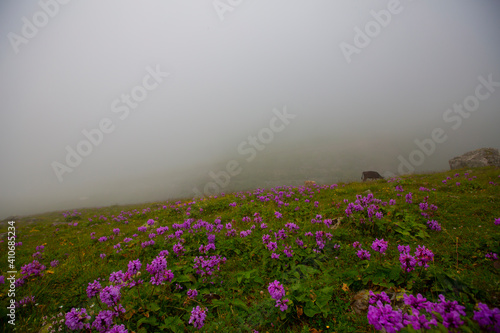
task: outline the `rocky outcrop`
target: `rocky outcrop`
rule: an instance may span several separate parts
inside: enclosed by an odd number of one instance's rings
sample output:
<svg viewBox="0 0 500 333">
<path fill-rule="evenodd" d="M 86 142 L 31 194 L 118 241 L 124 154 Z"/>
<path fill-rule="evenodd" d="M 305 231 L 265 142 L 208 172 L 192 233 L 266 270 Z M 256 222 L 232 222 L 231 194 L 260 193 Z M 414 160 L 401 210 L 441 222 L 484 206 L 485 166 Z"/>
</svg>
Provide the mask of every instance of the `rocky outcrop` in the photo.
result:
<svg viewBox="0 0 500 333">
<path fill-rule="evenodd" d="M 449 160 L 449 164 L 452 171 L 454 169 L 465 168 L 481 167 L 490 166 L 496 166 L 500 167 L 500 154 L 498 149 L 490 148 L 481 148 L 464 154 Z"/>
</svg>

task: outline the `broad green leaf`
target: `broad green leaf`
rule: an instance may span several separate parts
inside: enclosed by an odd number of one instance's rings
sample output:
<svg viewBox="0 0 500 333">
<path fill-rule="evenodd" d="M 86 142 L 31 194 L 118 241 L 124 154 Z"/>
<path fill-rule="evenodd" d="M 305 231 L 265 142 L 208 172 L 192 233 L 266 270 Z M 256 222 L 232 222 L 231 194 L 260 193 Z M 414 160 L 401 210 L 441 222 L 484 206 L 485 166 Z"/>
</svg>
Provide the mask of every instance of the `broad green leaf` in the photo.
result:
<svg viewBox="0 0 500 333">
<path fill-rule="evenodd" d="M 147 304 L 149 305 L 147 306 L 149 310 L 153 311 L 157 312 L 156 311 L 160 310 L 160 306 L 158 304 L 154 303 L 149 303 L 151 304 Z"/>
<path fill-rule="evenodd" d="M 320 312 L 319 308 L 311 301 L 307 301 L 305 306 L 304 309 L 304 314 L 309 317 L 312 317 Z"/>
<path fill-rule="evenodd" d="M 242 309 L 247 312 L 248 312 L 248 308 L 246 304 L 241 300 L 239 299 L 234 299 L 233 301 L 232 299 L 232 304 L 236 306 L 238 308 Z"/>
</svg>

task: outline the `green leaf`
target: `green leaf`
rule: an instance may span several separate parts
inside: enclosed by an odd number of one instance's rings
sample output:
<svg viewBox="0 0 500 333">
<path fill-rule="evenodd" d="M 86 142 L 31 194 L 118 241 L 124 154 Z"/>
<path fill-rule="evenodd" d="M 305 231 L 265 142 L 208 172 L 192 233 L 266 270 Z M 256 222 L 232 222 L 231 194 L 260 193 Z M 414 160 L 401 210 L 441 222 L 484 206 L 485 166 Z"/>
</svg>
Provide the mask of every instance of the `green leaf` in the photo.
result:
<svg viewBox="0 0 500 333">
<path fill-rule="evenodd" d="M 212 307 L 225 306 L 226 304 L 226 302 L 222 300 L 218 300 L 214 299 L 216 300 L 212 300 Z"/>
<path fill-rule="evenodd" d="M 175 280 L 178 282 L 190 282 L 190 278 L 186 275 L 182 275 L 178 277 L 177 276 Z"/>
<path fill-rule="evenodd" d="M 304 314 L 309 317 L 312 317 L 317 314 L 320 313 L 319 308 L 311 301 L 307 301 L 305 306 L 304 309 Z"/>
<path fill-rule="evenodd" d="M 160 310 L 160 306 L 158 304 L 154 303 L 150 303 L 148 306 L 148 309 L 155 312 Z"/>
<path fill-rule="evenodd" d="M 395 281 L 397 281 L 399 279 L 401 270 L 399 266 L 398 265 L 394 265 L 389 274 L 389 276 L 390 280 Z"/>
<path fill-rule="evenodd" d="M 165 318 L 164 323 L 158 327 L 163 330 L 171 330 L 175 333 L 179 333 L 184 332 L 184 324 L 182 320 L 178 317 L 174 317 L 169 317 Z"/>
<path fill-rule="evenodd" d="M 254 276 L 254 282 L 261 284 L 265 283 L 264 282 L 263 280 L 260 276 L 256 276 L 255 278 Z"/>
<path fill-rule="evenodd" d="M 247 312 L 248 312 L 248 308 L 247 306 L 242 300 L 238 299 L 234 299 L 233 301 L 232 299 L 232 304 L 236 307 L 241 309 Z"/>
<path fill-rule="evenodd" d="M 323 310 L 327 305 L 327 304 L 331 298 L 333 293 L 333 286 L 329 287 L 327 287 L 320 289 L 316 300 L 316 304 L 319 308 Z"/>
</svg>

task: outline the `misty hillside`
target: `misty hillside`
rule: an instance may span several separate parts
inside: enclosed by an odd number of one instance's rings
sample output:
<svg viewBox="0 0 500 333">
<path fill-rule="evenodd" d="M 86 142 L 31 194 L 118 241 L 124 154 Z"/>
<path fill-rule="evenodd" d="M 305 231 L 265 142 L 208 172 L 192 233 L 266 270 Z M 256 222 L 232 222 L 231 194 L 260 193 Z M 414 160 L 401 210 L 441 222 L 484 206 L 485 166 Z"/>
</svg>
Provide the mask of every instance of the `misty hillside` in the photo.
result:
<svg viewBox="0 0 500 333">
<path fill-rule="evenodd" d="M 9 332 L 13 324 L 23 332 L 169 332 L 349 332 L 396 329 L 403 331 L 419 328 L 420 323 L 441 331 L 452 328 L 470 332 L 493 331 L 500 325 L 500 290 L 498 284 L 500 229 L 500 173 L 498 167 L 483 167 L 366 181 L 261 188 L 193 200 L 188 198 L 140 204 L 107 206 L 53 212 L 4 221 L 0 230 L 2 244 L 15 243 L 10 251 L 0 249 L 0 260 L 8 264 L 0 267 L 0 327 Z M 393 319 L 384 322 L 385 315 Z"/>
</svg>

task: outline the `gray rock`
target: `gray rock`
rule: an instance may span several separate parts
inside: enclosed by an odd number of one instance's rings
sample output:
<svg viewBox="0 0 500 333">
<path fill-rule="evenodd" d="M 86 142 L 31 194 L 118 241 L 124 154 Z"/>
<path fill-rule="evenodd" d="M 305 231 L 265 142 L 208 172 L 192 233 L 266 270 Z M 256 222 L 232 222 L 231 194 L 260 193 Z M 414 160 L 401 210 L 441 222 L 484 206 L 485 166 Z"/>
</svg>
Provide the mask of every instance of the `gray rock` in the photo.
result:
<svg viewBox="0 0 500 333">
<path fill-rule="evenodd" d="M 449 162 L 450 168 L 451 170 L 468 167 L 469 168 L 491 166 L 495 166 L 500 167 L 500 154 L 498 149 L 490 148 L 482 148 L 472 151 L 468 152 L 460 156 L 452 158 Z"/>
</svg>

